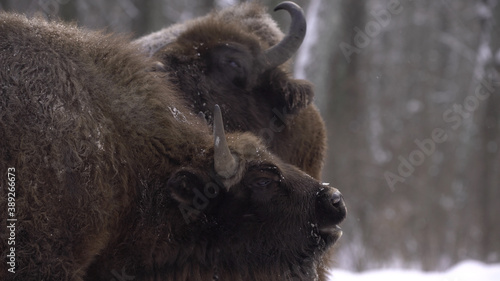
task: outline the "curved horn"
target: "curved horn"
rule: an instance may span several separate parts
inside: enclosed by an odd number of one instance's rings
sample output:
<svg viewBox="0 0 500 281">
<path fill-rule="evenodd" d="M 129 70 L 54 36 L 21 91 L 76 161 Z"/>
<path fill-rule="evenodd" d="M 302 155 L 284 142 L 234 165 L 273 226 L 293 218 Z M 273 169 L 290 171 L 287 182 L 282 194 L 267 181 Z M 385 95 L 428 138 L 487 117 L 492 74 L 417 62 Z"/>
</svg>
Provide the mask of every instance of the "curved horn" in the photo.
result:
<svg viewBox="0 0 500 281">
<path fill-rule="evenodd" d="M 233 176 L 237 172 L 238 168 L 238 164 L 235 158 L 231 153 L 227 144 L 225 135 L 224 128 L 220 106 L 216 105 L 215 106 L 213 114 L 214 118 L 213 128 L 214 136 L 214 164 L 215 172 L 222 177 L 227 179 Z"/>
<path fill-rule="evenodd" d="M 288 34 L 277 44 L 271 47 L 265 51 L 264 56 L 266 67 L 264 68 L 269 69 L 281 65 L 293 56 L 302 43 L 306 33 L 307 25 L 303 11 L 299 5 L 289 1 L 285 1 L 276 6 L 274 12 L 282 9 L 287 10 L 291 17 L 291 25 Z"/>
</svg>

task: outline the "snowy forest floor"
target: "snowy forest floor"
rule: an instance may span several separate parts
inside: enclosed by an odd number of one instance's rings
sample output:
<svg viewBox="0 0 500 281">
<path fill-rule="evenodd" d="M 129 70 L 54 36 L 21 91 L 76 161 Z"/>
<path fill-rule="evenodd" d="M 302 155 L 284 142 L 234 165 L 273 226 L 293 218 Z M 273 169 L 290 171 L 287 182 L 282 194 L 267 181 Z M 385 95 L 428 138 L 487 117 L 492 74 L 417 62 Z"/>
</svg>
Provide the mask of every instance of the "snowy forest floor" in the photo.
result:
<svg viewBox="0 0 500 281">
<path fill-rule="evenodd" d="M 359 273 L 355 273 L 344 270 L 331 270 L 331 281 L 371 281 L 376 280 L 393 281 L 398 281 L 402 280 L 407 281 L 500 281 L 500 264 L 489 265 L 476 261 L 465 261 L 456 265 L 450 269 L 444 272 L 423 272 L 415 270 L 393 269 L 385 269 L 369 271 Z"/>
</svg>

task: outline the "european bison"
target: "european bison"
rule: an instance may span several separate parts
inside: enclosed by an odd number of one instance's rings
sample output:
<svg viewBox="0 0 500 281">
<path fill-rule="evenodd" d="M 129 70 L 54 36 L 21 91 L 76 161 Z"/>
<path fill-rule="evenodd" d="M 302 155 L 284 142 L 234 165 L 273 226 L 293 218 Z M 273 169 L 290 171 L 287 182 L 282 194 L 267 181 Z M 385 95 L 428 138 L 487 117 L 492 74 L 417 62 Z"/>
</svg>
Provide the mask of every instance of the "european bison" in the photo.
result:
<svg viewBox="0 0 500 281">
<path fill-rule="evenodd" d="M 310 82 L 294 79 L 288 71 L 288 66 L 285 62 L 291 58 L 302 43 L 306 30 L 306 22 L 301 8 L 292 2 L 282 2 L 275 10 L 284 9 L 290 13 L 292 20 L 289 32 L 285 37 L 262 6 L 255 3 L 246 3 L 213 13 L 206 16 L 167 28 L 138 39 L 135 42 L 143 52 L 160 62 L 153 70 L 166 73 L 166 79 L 179 87 L 193 112 L 203 112 L 210 123 L 214 104 L 220 104 L 227 121 L 225 125 L 227 131 L 249 131 L 263 138 L 271 151 L 287 162 L 295 165 L 315 178 L 320 179 L 326 147 L 326 130 L 320 114 L 312 102 L 314 94 Z"/>
<path fill-rule="evenodd" d="M 187 108 L 179 91 L 156 74 L 145 70 L 154 62 L 144 58 L 125 38 L 81 29 L 75 26 L 0 12 L 0 133 L 1 209 L 0 224 L 9 231 L 1 231 L 0 253 L 8 261 L 0 263 L 0 280 L 195 280 L 315 280 L 317 264 L 323 254 L 341 235 L 338 225 L 347 215 L 342 197 L 336 189 L 321 183 L 267 151 L 259 139 L 250 133 L 230 133 L 225 138 L 220 110 L 215 107 L 214 134 L 209 133 L 206 125 Z"/>
</svg>

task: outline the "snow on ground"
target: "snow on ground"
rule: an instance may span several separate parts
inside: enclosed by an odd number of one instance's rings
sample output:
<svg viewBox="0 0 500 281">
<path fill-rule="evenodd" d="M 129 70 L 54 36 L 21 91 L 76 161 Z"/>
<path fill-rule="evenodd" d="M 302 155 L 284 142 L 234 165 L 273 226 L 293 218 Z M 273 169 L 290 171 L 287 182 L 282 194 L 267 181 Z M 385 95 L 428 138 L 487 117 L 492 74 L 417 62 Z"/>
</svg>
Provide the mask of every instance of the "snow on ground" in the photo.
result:
<svg viewBox="0 0 500 281">
<path fill-rule="evenodd" d="M 490 265 L 475 261 L 465 261 L 456 265 L 450 269 L 444 272 L 423 272 L 414 270 L 392 269 L 386 269 L 354 273 L 343 270 L 331 270 L 331 281 L 408 281 L 500 281 L 500 264 Z"/>
</svg>

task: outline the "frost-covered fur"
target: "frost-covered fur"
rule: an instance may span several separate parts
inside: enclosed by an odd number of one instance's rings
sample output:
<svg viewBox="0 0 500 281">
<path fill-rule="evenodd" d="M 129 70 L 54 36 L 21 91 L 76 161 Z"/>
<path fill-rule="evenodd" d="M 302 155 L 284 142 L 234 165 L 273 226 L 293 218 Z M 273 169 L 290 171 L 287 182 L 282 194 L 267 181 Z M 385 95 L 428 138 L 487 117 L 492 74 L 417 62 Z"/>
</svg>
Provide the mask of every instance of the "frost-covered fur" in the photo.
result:
<svg viewBox="0 0 500 281">
<path fill-rule="evenodd" d="M 247 33 L 251 33 L 259 37 L 259 41 L 264 42 L 267 47 L 274 45 L 282 39 L 284 35 L 278 27 L 276 23 L 267 12 L 263 6 L 251 2 L 247 2 L 239 5 L 230 7 L 219 11 L 215 11 L 205 16 L 190 20 L 183 23 L 178 23 L 137 39 L 133 42 L 139 46 L 140 50 L 149 56 L 153 56 L 157 51 L 176 40 L 184 32 L 191 27 L 207 21 L 209 19 L 231 25 L 235 25 L 243 27 Z"/>
<path fill-rule="evenodd" d="M 335 189 L 325 186 L 267 151 L 258 138 L 248 133 L 234 133 L 227 136 L 230 151 L 240 162 L 240 172 L 228 179 L 221 179 L 214 171 L 214 144 L 205 124 L 187 109 L 174 86 L 146 69 L 152 64 L 123 38 L 80 29 L 74 26 L 0 12 L 0 170 L 3 176 L 0 182 L 0 208 L 7 210 L 6 172 L 12 167 L 15 171 L 15 245 L 6 244 L 11 233 L 5 231 L 7 215 L 2 211 L 0 249 L 0 280 L 36 281 L 41 280 L 163 280 L 179 281 L 224 280 L 315 280 L 321 255 L 338 239 L 340 232 L 320 231 L 339 223 L 346 215 L 342 201 L 332 204 L 330 199 Z M 15 253 L 15 273 L 9 272 L 5 258 L 13 249 Z"/>
</svg>

